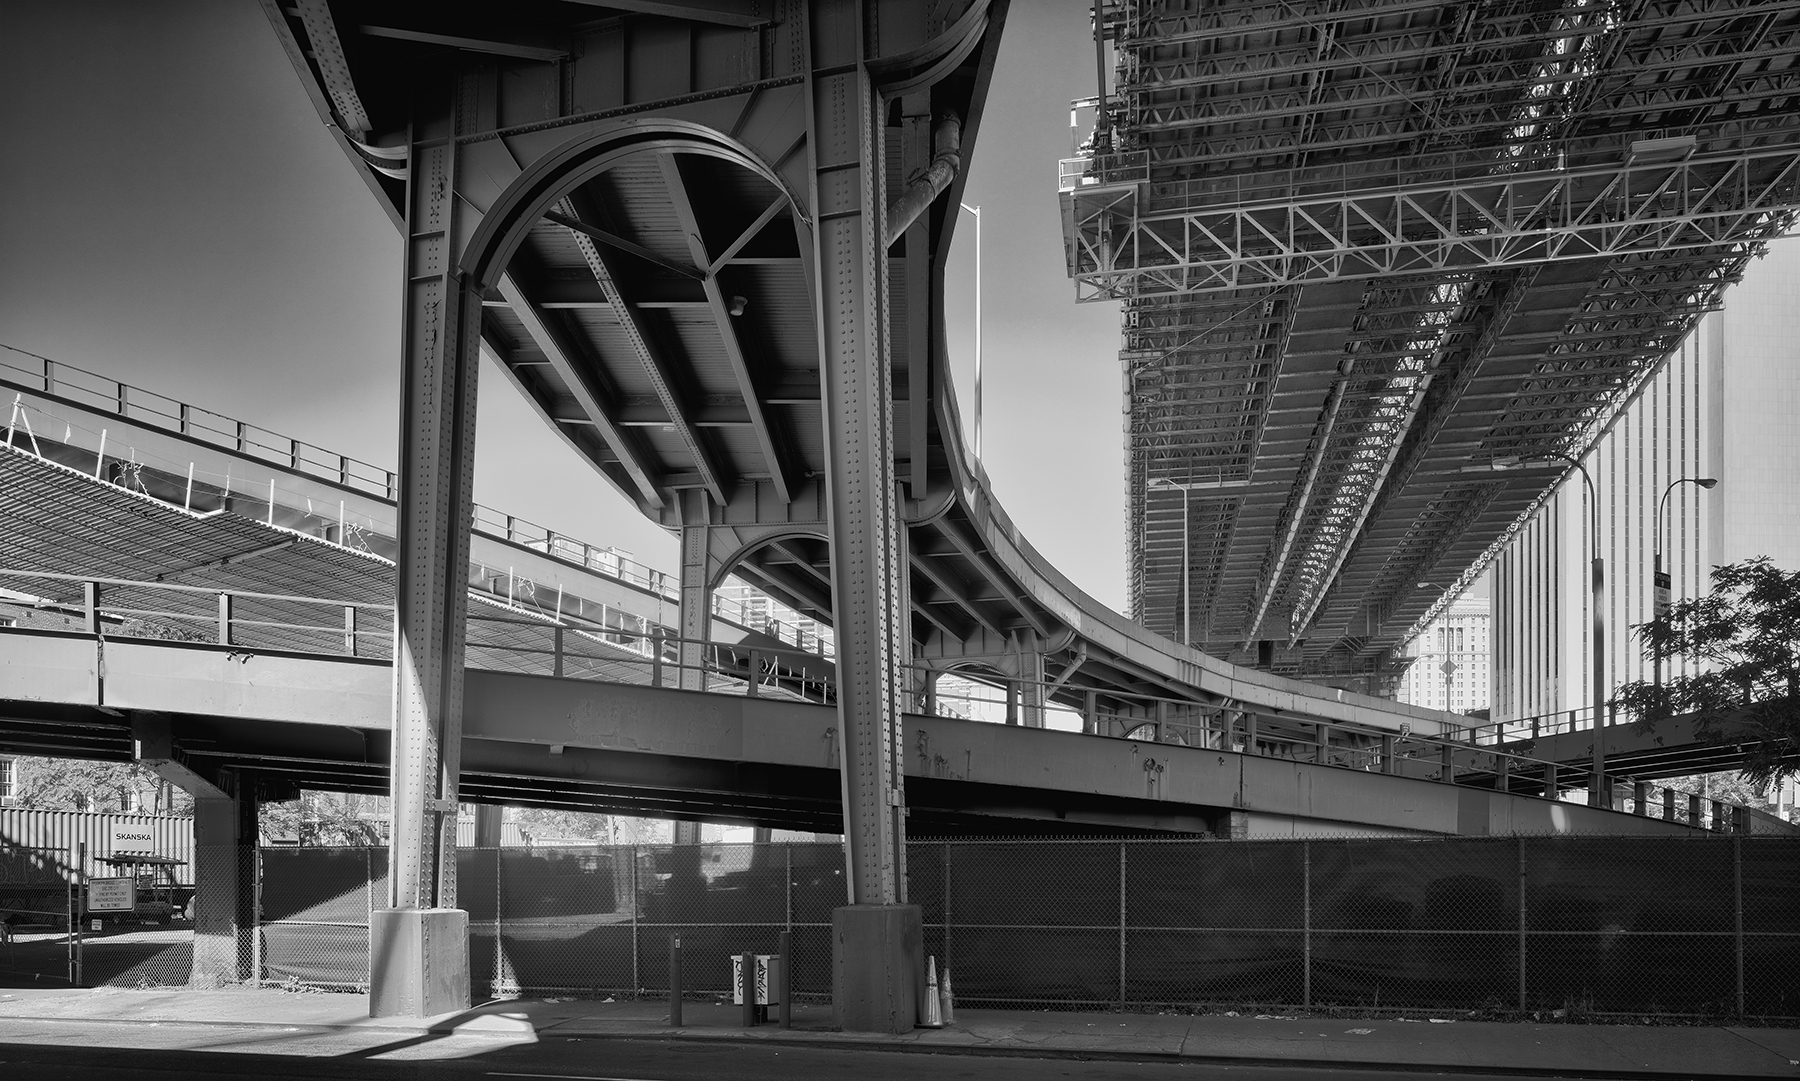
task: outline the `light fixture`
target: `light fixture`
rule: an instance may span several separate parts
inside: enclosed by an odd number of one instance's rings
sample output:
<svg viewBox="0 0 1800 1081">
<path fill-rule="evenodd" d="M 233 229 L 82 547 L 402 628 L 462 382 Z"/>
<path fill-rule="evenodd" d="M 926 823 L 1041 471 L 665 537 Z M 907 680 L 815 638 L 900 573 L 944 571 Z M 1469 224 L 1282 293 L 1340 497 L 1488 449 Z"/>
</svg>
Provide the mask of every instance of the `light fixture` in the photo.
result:
<svg viewBox="0 0 1800 1081">
<path fill-rule="evenodd" d="M 1699 487 L 1709 490 L 1717 486 L 1718 482 L 1717 478 L 1698 478 L 1695 482 Z"/>
<path fill-rule="evenodd" d="M 744 296 L 735 295 L 730 298 L 728 308 L 729 314 L 735 317 L 743 315 L 747 308 L 747 300 Z"/>
</svg>

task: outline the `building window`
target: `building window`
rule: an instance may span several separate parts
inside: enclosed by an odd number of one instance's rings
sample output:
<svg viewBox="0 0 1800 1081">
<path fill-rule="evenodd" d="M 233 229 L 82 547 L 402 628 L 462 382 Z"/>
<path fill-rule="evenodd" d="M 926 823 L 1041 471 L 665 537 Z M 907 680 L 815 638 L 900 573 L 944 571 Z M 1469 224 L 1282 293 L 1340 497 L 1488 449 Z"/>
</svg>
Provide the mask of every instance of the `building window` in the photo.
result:
<svg viewBox="0 0 1800 1081">
<path fill-rule="evenodd" d="M 0 758 L 0 806 L 11 806 L 15 797 L 15 761 L 10 758 Z"/>
</svg>

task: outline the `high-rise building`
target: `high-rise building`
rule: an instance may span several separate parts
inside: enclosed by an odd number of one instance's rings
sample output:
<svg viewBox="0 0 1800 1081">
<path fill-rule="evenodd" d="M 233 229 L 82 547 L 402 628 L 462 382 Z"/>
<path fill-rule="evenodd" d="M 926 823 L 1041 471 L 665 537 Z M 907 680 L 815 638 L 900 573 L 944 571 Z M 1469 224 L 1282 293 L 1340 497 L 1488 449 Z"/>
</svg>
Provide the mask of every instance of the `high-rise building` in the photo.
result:
<svg viewBox="0 0 1800 1081">
<path fill-rule="evenodd" d="M 1406 646 L 1406 655 L 1414 658 L 1399 686 L 1398 697 L 1401 702 L 1461 713 L 1471 713 L 1488 707 L 1490 682 L 1490 611 L 1486 597 L 1467 595 L 1458 599 Z"/>
<path fill-rule="evenodd" d="M 1777 241 L 1725 294 L 1723 309 L 1710 314 L 1622 408 L 1582 460 L 1596 484 L 1599 506 L 1599 551 L 1605 563 L 1606 690 L 1652 675 L 1634 631 L 1655 615 L 1653 572 L 1659 503 L 1663 505 L 1661 551 L 1674 601 L 1704 593 L 1711 567 L 1765 554 L 1789 570 L 1800 565 L 1800 351 L 1800 240 Z M 1581 475 L 1571 471 L 1535 514 L 1519 526 L 1491 564 L 1493 718 L 1510 719 L 1585 708 L 1591 700 L 1590 512 Z M 1718 487 L 1706 491 L 1686 479 L 1717 478 Z M 1678 659 L 1669 672 L 1684 671 Z"/>
</svg>

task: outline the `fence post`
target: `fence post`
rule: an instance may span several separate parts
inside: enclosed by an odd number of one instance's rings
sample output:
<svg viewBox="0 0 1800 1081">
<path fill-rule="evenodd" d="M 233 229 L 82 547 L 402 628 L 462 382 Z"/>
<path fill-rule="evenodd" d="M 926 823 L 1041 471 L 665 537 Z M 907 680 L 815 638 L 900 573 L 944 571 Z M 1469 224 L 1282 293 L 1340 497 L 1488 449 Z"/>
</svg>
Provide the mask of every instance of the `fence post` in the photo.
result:
<svg viewBox="0 0 1800 1081">
<path fill-rule="evenodd" d="M 1119 910 L 1118 955 L 1119 999 L 1120 1009 L 1124 1009 L 1128 1000 L 1127 991 L 1126 951 L 1127 889 L 1126 865 L 1127 857 L 1125 842 L 1119 842 Z"/>
<path fill-rule="evenodd" d="M 1517 939 L 1519 1006 L 1521 1013 L 1527 1008 L 1528 997 L 1527 992 L 1527 869 L 1524 837 L 1520 835 L 1517 839 L 1518 886 L 1518 926 Z"/>
<path fill-rule="evenodd" d="M 495 863 L 494 887 L 495 891 L 494 939 L 495 943 L 494 969 L 492 995 L 498 998 L 504 985 L 504 953 L 502 941 L 502 880 L 501 849 L 497 847 L 493 850 Z"/>
<path fill-rule="evenodd" d="M 357 656 L 357 611 L 355 605 L 345 605 L 343 610 L 344 614 L 344 646 L 345 654 L 352 657 Z"/>
<path fill-rule="evenodd" d="M 1310 1008 L 1312 979 L 1311 960 L 1310 841 L 1303 841 L 1303 1005 Z"/>
<path fill-rule="evenodd" d="M 559 623 L 553 627 L 553 676 L 560 677 L 564 675 L 564 627 Z M 559 604 L 560 602 L 560 588 L 559 590 Z"/>
<path fill-rule="evenodd" d="M 777 991 L 778 1011 L 778 1023 L 780 1028 L 785 1029 L 791 1028 L 791 989 L 792 985 L 791 930 L 780 932 L 778 939 L 778 951 L 781 961 L 779 969 L 780 973 L 779 987 Z"/>
<path fill-rule="evenodd" d="M 943 902 L 944 944 L 944 964 L 946 972 L 950 969 L 952 962 L 952 880 L 951 875 L 952 861 L 951 857 L 952 845 L 947 839 L 943 844 L 944 897 Z"/>
<path fill-rule="evenodd" d="M 1735 947 L 1735 990 L 1736 1016 L 1742 1022 L 1746 1011 L 1745 968 L 1742 851 L 1742 834 L 1734 834 L 1732 841 L 1733 852 L 1735 927 L 1734 931 Z"/>
<path fill-rule="evenodd" d="M 640 969 L 639 891 L 637 849 L 634 843 L 630 848 L 630 877 L 632 933 L 632 984 L 635 989 L 642 989 Z"/>
<path fill-rule="evenodd" d="M 678 932 L 670 935 L 669 971 L 670 1021 L 671 1027 L 682 1027 L 682 983 L 681 960 L 681 939 Z"/>
<path fill-rule="evenodd" d="M 254 898 L 250 931 L 251 937 L 251 983 L 253 987 L 260 987 L 262 971 L 263 953 L 262 933 L 263 881 L 262 850 L 260 846 L 251 847 L 253 894 Z"/>
</svg>

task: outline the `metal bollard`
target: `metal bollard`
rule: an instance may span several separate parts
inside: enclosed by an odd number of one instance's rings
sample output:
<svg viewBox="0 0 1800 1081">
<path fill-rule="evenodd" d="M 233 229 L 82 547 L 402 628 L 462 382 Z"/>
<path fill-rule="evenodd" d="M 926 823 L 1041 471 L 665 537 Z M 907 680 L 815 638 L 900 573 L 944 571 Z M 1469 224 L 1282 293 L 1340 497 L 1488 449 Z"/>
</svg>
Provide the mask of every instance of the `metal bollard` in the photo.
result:
<svg viewBox="0 0 1800 1081">
<path fill-rule="evenodd" d="M 746 951 L 741 957 L 742 1019 L 745 1027 L 753 1027 L 757 1026 L 756 983 L 756 955 Z"/>
<path fill-rule="evenodd" d="M 785 1029 L 791 1028 L 792 1012 L 791 1007 L 792 965 L 791 932 L 783 931 L 778 935 L 778 948 L 781 959 L 778 995 L 778 1023 L 780 1028 Z"/>
<path fill-rule="evenodd" d="M 670 994 L 670 1027 L 682 1027 L 682 983 L 681 960 L 681 939 L 679 933 L 670 936 L 669 972 Z"/>
</svg>

